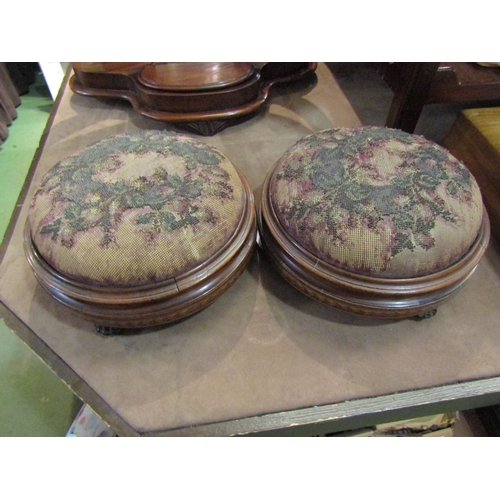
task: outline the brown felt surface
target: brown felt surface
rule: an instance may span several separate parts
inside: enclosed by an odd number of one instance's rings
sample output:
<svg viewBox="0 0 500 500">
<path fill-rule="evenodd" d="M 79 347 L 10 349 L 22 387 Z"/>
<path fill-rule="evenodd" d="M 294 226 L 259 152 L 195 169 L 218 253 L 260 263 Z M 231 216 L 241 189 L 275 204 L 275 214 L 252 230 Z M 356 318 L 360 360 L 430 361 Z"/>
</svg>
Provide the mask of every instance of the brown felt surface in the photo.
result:
<svg viewBox="0 0 500 500">
<path fill-rule="evenodd" d="M 454 297 L 442 306 L 434 318 L 419 322 L 411 320 L 388 321 L 355 316 L 328 307 L 301 295 L 282 280 L 259 254 L 232 288 L 207 309 L 177 324 L 122 336 L 104 337 L 95 334 L 92 325 L 66 312 L 37 285 L 22 251 L 22 233 L 28 207 L 25 203 L 0 268 L 0 299 L 25 323 L 126 421 L 139 432 L 150 432 L 313 406 L 468 380 L 500 375 L 500 257 L 494 241 L 471 281 Z M 202 140 L 217 147 L 249 180 L 257 196 L 266 173 L 283 153 L 303 135 L 330 127 L 359 125 L 359 121 L 325 65 L 319 64 L 316 88 L 294 92 L 277 91 L 263 111 L 251 120 Z M 44 173 L 61 159 L 106 136 L 143 128 L 165 129 L 169 126 L 137 115 L 126 102 L 101 100 L 74 95 L 66 88 L 27 196 L 28 201 Z"/>
</svg>

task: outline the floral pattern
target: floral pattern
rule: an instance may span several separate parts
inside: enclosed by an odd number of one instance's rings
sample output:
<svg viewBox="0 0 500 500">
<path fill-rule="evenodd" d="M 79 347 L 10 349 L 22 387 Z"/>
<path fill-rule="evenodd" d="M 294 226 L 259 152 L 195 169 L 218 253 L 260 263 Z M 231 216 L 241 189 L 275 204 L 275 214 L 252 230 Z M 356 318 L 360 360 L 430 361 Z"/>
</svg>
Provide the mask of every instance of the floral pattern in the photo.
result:
<svg viewBox="0 0 500 500">
<path fill-rule="evenodd" d="M 213 147 L 183 135 L 169 132 L 144 131 L 115 136 L 99 141 L 75 155 L 62 160 L 48 172 L 35 194 L 30 208 L 29 221 L 33 240 L 40 252 L 51 265 L 65 274 L 90 283 L 135 284 L 160 280 L 186 271 L 209 258 L 231 238 L 243 211 L 243 189 L 239 175 L 227 159 Z"/>
<path fill-rule="evenodd" d="M 482 217 L 482 203 L 477 184 L 467 168 L 449 154 L 446 150 L 422 137 L 380 127 L 363 127 L 355 129 L 333 129 L 305 137 L 293 146 L 277 164 L 271 187 L 275 211 L 281 223 L 289 233 L 315 255 L 333 264 L 353 271 L 388 277 L 404 277 L 432 272 L 444 265 L 442 260 L 426 256 L 426 252 L 436 255 L 441 244 L 446 260 L 465 252 L 476 236 Z M 443 230 L 460 232 L 460 246 L 450 251 L 444 240 Z M 408 252 L 418 254 L 418 258 L 409 259 L 414 265 L 407 266 L 395 264 L 394 258 L 403 253 L 407 256 Z"/>
<path fill-rule="evenodd" d="M 125 212 L 131 209 L 147 209 L 135 217 L 134 221 L 151 239 L 161 231 L 170 231 L 202 222 L 216 224 L 219 218 L 209 207 L 201 207 L 197 201 L 204 196 L 219 197 L 229 200 L 233 199 L 233 188 L 229 182 L 229 172 L 219 167 L 223 157 L 219 152 L 204 145 L 173 134 L 148 133 L 123 135 L 92 145 L 79 154 L 63 161 L 56 165 L 42 183 L 35 196 L 35 200 L 40 194 L 50 192 L 54 206 L 63 203 L 65 208 L 57 215 L 40 226 L 40 234 L 49 234 L 52 239 L 67 247 L 72 247 L 78 234 L 96 227 L 102 228 L 101 245 L 105 247 L 116 242 L 113 235 Z M 111 181 L 101 178 L 99 174 L 116 172 L 124 165 L 123 155 L 143 156 L 152 153 L 158 154 L 157 166 L 149 177 L 139 175 L 128 179 L 120 178 Z M 170 173 L 163 167 L 161 159 L 170 156 L 177 156 L 184 159 L 188 175 L 183 177 L 176 173 Z"/>
</svg>

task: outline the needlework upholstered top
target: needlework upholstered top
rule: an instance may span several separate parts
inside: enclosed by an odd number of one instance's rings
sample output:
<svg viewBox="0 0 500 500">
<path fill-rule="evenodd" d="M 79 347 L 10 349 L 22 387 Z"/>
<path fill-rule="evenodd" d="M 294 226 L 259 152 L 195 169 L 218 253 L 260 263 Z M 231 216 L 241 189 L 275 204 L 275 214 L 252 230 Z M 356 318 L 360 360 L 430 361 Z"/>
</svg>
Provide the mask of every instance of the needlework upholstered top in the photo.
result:
<svg viewBox="0 0 500 500">
<path fill-rule="evenodd" d="M 235 233 L 242 215 L 244 199 L 242 183 L 238 173 L 229 161 L 213 147 L 179 134 L 152 131 L 110 137 L 94 144 L 77 154 L 61 161 L 47 173 L 33 199 L 28 218 L 32 240 L 45 261 L 64 275 L 89 285 L 134 286 L 162 281 L 181 274 L 208 260 L 227 244 Z"/>
<path fill-rule="evenodd" d="M 379 127 L 330 129 L 301 138 L 277 163 L 271 178 L 269 192 L 274 212 L 285 231 L 304 249 L 322 261 L 342 269 L 363 275 L 384 278 L 409 278 L 428 275 L 445 268 L 462 257 L 474 242 L 481 226 L 483 210 L 482 199 L 477 183 L 468 170 L 446 150 L 422 137 L 395 130 Z"/>
</svg>

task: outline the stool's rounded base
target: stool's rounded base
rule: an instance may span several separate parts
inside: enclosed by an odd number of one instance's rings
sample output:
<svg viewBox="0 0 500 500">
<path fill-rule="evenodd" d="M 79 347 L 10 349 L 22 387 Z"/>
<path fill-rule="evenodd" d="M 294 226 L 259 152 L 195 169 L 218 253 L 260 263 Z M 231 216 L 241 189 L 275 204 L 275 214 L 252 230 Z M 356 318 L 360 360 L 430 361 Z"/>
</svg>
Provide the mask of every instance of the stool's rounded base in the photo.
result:
<svg viewBox="0 0 500 500">
<path fill-rule="evenodd" d="M 38 252 L 31 238 L 29 224 L 25 226 L 24 246 L 27 259 L 39 283 L 53 298 L 76 314 L 81 316 L 98 326 L 100 334 L 114 333 L 116 329 L 127 328 L 142 328 L 164 324 L 182 319 L 203 309 L 213 302 L 232 285 L 243 272 L 251 258 L 255 245 L 257 230 L 253 194 L 246 180 L 242 179 L 246 193 L 245 207 L 241 221 L 234 235 L 220 251 L 207 261 L 181 276 L 149 285 L 130 287 L 93 286 L 76 281 L 63 275 L 49 265 Z"/>
<path fill-rule="evenodd" d="M 430 317 L 429 313 L 458 291 L 469 279 L 483 256 L 489 242 L 490 227 L 487 213 L 484 209 L 482 225 L 476 240 L 468 251 L 460 260 L 443 270 L 427 276 L 405 279 L 385 279 L 366 276 L 343 270 L 322 261 L 300 246 L 283 230 L 268 198 L 268 178 L 264 185 L 258 216 L 258 220 L 262 247 L 281 275 L 298 290 L 311 297 L 328 305 L 354 313 L 376 317 L 391 318 Z"/>
</svg>

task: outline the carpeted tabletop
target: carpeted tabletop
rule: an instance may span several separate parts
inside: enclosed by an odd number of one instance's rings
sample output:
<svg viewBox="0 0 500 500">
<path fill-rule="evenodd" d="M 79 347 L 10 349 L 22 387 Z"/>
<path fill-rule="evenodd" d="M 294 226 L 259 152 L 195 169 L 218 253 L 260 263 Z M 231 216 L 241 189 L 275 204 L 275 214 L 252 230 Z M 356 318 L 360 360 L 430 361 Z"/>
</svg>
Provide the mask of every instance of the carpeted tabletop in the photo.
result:
<svg viewBox="0 0 500 500">
<path fill-rule="evenodd" d="M 25 202 L 0 267 L 0 300 L 24 323 L 96 393 L 106 405 L 138 433 L 153 433 L 198 424 L 205 424 L 346 401 L 500 375 L 500 309 L 498 305 L 500 286 L 500 254 L 493 243 L 471 280 L 455 297 L 442 306 L 434 318 L 424 321 L 405 320 L 391 321 L 360 317 L 336 310 L 305 297 L 286 283 L 259 252 L 239 280 L 211 306 L 196 315 L 169 326 L 107 337 L 97 334 L 92 325 L 70 314 L 40 289 L 23 254 L 22 236 L 29 204 Z M 359 121 L 325 64 L 319 64 L 315 87 L 276 92 L 260 114 L 248 121 L 202 140 L 220 150 L 249 179 L 258 200 L 265 175 L 291 145 L 307 134 L 332 127 L 360 125 Z M 126 102 L 92 99 L 74 94 L 65 87 L 25 199 L 30 200 L 43 175 L 60 160 L 107 136 L 141 129 L 174 130 L 171 126 L 136 115 Z"/>
</svg>

